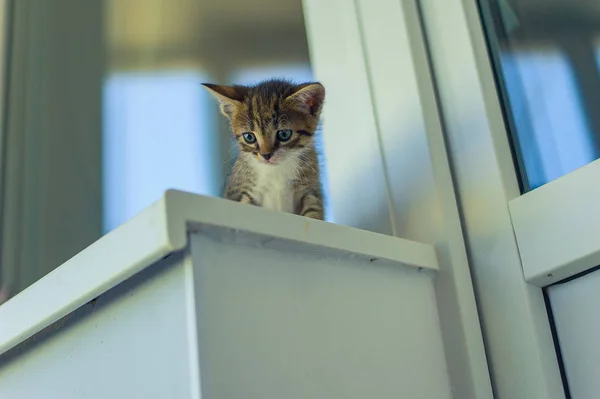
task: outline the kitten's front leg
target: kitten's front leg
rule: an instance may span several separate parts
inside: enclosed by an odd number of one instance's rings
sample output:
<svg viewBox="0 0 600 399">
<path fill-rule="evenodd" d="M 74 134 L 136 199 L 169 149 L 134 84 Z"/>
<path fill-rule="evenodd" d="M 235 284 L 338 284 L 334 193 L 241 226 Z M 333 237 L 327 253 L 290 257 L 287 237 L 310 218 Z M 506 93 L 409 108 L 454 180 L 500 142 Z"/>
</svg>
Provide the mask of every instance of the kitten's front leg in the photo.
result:
<svg viewBox="0 0 600 399">
<path fill-rule="evenodd" d="M 260 205 L 256 197 L 252 194 L 250 190 L 246 189 L 236 189 L 234 190 L 228 190 L 225 196 L 225 198 L 242 203 L 258 206 Z"/>
<path fill-rule="evenodd" d="M 324 213 L 322 200 L 320 195 L 317 191 L 313 190 L 308 190 L 301 199 L 300 204 L 300 215 L 303 216 L 319 220 L 324 220 Z"/>
</svg>

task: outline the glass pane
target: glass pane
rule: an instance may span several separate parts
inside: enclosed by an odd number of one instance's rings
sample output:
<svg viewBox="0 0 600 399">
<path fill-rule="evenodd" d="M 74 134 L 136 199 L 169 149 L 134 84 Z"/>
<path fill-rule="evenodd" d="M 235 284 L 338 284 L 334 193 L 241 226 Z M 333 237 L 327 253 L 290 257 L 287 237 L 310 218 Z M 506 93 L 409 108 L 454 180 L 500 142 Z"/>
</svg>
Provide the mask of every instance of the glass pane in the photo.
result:
<svg viewBox="0 0 600 399">
<path fill-rule="evenodd" d="M 219 196 L 219 178 L 212 170 L 211 162 L 215 158 L 213 149 L 219 144 L 213 135 L 202 135 L 201 131 L 215 132 L 214 114 L 210 111 L 208 94 L 200 84 L 208 79 L 196 71 L 176 71 L 140 72 L 115 72 L 108 76 L 104 84 L 104 128 L 103 151 L 104 205 L 104 231 L 110 231 L 148 206 L 160 197 L 167 188 L 171 188 Z"/>
<path fill-rule="evenodd" d="M 600 94 L 599 44 L 600 32 L 600 2 L 581 0 L 479 0 L 489 44 L 495 65 L 497 77 L 524 189 L 528 191 L 560 177 L 600 157 Z"/>
</svg>

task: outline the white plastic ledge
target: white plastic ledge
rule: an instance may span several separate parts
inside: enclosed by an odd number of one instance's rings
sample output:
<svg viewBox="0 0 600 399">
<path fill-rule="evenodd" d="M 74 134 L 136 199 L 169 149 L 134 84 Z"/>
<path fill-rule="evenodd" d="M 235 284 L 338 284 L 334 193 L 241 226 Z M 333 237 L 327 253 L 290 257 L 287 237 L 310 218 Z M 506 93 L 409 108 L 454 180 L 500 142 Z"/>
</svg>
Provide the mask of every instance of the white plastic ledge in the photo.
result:
<svg viewBox="0 0 600 399">
<path fill-rule="evenodd" d="M 532 284 L 543 287 L 575 275 L 600 264 L 600 214 L 598 206 L 600 202 L 600 187 L 597 183 L 600 179 L 600 160 L 597 160 L 509 202 L 510 212 L 522 262 L 525 279 Z"/>
<path fill-rule="evenodd" d="M 370 232 L 232 202 L 173 190 L 168 190 L 160 200 L 121 226 L 114 230 L 8 301 L 0 307 L 0 355 L 143 269 L 173 252 L 183 249 L 187 244 L 188 232 L 213 227 L 232 229 L 307 244 L 326 249 L 391 261 L 405 266 L 438 271 L 438 263 L 433 246 Z"/>
</svg>

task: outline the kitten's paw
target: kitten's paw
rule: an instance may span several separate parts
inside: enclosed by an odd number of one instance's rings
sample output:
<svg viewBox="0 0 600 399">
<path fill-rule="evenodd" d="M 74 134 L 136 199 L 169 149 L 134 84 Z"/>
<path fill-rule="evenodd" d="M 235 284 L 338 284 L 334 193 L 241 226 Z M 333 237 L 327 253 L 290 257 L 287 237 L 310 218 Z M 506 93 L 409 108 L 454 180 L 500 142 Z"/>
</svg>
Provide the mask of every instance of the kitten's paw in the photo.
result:
<svg viewBox="0 0 600 399">
<path fill-rule="evenodd" d="M 309 211 L 302 215 L 302 216 L 318 220 L 324 220 L 323 215 L 322 213 L 314 211 Z"/>
<path fill-rule="evenodd" d="M 247 193 L 243 193 L 239 199 L 239 202 L 245 204 L 253 205 L 257 205 L 256 201 L 248 194 Z"/>
</svg>

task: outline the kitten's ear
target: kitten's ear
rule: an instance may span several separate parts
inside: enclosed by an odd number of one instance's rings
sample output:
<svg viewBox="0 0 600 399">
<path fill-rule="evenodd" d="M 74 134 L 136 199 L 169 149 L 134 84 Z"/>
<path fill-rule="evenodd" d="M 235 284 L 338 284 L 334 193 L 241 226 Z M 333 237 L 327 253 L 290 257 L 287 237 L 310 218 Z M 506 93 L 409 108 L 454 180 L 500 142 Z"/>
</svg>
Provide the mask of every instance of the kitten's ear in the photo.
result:
<svg viewBox="0 0 600 399">
<path fill-rule="evenodd" d="M 325 96 L 325 87 L 319 83 L 308 83 L 306 84 L 298 85 L 295 92 L 286 98 L 286 101 L 292 102 L 297 109 L 302 112 L 317 117 L 319 117 L 323 104 Z"/>
<path fill-rule="evenodd" d="M 228 118 L 230 118 L 235 110 L 240 107 L 248 91 L 248 88 L 243 86 L 232 86 L 218 85 L 206 83 L 201 84 L 219 101 L 221 112 Z"/>
</svg>

